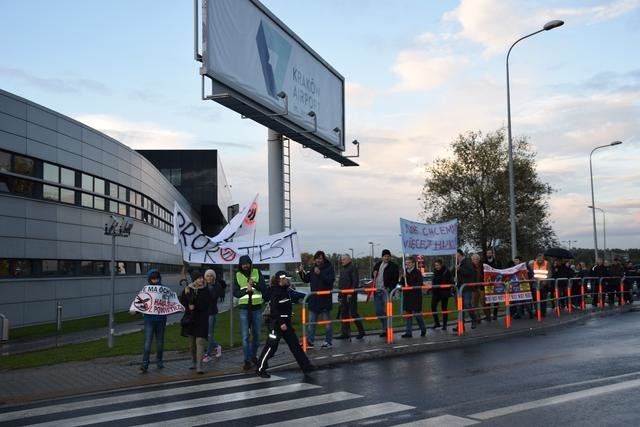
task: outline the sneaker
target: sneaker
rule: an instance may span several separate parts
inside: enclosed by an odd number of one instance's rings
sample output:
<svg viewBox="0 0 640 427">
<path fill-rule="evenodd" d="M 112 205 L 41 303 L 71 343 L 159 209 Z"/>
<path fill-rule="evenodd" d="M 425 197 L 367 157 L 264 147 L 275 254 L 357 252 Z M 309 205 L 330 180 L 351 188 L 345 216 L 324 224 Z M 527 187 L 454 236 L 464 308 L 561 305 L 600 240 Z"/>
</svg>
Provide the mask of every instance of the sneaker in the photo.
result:
<svg viewBox="0 0 640 427">
<path fill-rule="evenodd" d="M 146 365 L 141 365 L 140 368 L 141 373 L 147 373 L 148 369 L 148 366 Z"/>
<path fill-rule="evenodd" d="M 252 365 L 251 361 L 245 361 L 243 365 L 243 370 L 247 371 L 252 369 Z"/>
<path fill-rule="evenodd" d="M 441 330 L 442 329 L 444 331 L 448 330 L 447 329 L 447 326 L 442 326 Z"/>
<path fill-rule="evenodd" d="M 356 336 L 356 339 L 359 340 L 363 339 L 365 335 L 364 331 L 360 333 Z"/>
<path fill-rule="evenodd" d="M 307 344 L 307 348 L 313 348 L 315 347 L 313 342 L 312 341 L 308 341 Z"/>
<path fill-rule="evenodd" d="M 386 337 L 387 335 L 387 333 L 385 332 L 383 332 L 379 334 L 379 337 Z"/>
<path fill-rule="evenodd" d="M 222 353 L 222 347 L 219 345 L 218 345 L 215 350 L 215 357 L 217 358 L 221 357 Z"/>
<path fill-rule="evenodd" d="M 421 331 L 421 337 L 427 336 L 426 335 L 426 331 L 427 333 L 426 329 L 425 329 Z"/>
<path fill-rule="evenodd" d="M 202 360 L 203 363 L 208 363 L 212 361 L 213 360 L 211 356 L 207 355 L 205 355 Z"/>
<path fill-rule="evenodd" d="M 412 336 L 411 334 L 405 333 L 406 334 L 402 334 L 401 337 L 402 338 L 411 338 Z"/>
<path fill-rule="evenodd" d="M 164 367 L 164 365 L 162 361 L 158 361 L 160 362 L 157 362 L 156 367 L 157 365 L 157 369 L 163 369 Z"/>
<path fill-rule="evenodd" d="M 325 341 L 321 346 L 321 348 L 330 348 L 332 347 L 332 343 L 327 342 Z"/>
<path fill-rule="evenodd" d="M 263 370 L 257 370 L 256 372 L 259 377 L 264 378 L 270 378 L 271 376 L 267 371 Z"/>
</svg>

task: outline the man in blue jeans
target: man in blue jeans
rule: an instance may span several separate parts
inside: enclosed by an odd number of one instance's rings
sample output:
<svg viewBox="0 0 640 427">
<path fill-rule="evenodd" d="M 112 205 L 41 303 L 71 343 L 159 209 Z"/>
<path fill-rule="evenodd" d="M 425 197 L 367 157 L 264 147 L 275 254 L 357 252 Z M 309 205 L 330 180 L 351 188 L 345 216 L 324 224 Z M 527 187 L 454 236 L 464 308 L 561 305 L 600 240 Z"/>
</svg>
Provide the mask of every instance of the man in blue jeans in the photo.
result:
<svg viewBox="0 0 640 427">
<path fill-rule="evenodd" d="M 239 269 L 236 273 L 233 294 L 238 300 L 244 357 L 244 361 L 243 370 L 249 370 L 258 366 L 257 351 L 260 340 L 260 332 L 262 320 L 262 315 L 263 293 L 267 290 L 259 270 L 253 267 L 251 257 L 244 255 L 239 258 Z"/>
<path fill-rule="evenodd" d="M 158 369 L 164 368 L 163 359 L 164 337 L 167 319 L 167 315 L 159 314 L 151 314 L 143 313 L 144 323 L 144 336 L 143 359 L 140 369 L 144 374 L 148 371 L 151 348 L 153 337 L 156 337 L 156 347 L 157 354 L 156 361 L 156 365 Z M 165 289 L 167 294 L 173 292 L 168 288 L 164 287 L 161 283 L 161 277 L 160 272 L 156 269 L 150 269 L 147 273 L 147 277 L 148 285 L 158 286 L 161 291 Z"/>
<path fill-rule="evenodd" d="M 373 284 L 376 289 L 374 296 L 374 303 L 375 311 L 381 322 L 382 330 L 379 336 L 386 337 L 387 333 L 387 326 L 386 301 L 388 293 L 394 289 L 398 283 L 399 277 L 399 267 L 391 259 L 391 254 L 388 249 L 384 249 L 381 254 L 382 259 L 375 264 L 372 271 Z"/>
<path fill-rule="evenodd" d="M 301 265 L 298 272 L 302 281 L 310 284 L 310 292 L 325 291 L 330 291 L 333 287 L 335 276 L 334 268 L 327 258 L 323 251 L 317 251 L 314 256 L 314 263 L 313 268 L 309 271 L 305 271 L 304 266 Z M 309 322 L 310 324 L 307 339 L 307 347 L 314 347 L 316 324 L 319 318 L 326 320 L 330 320 L 330 314 L 332 307 L 332 295 L 316 295 L 312 294 L 308 299 L 309 311 L 310 315 Z M 330 322 L 326 325 L 325 340 L 321 348 L 328 348 L 332 347 L 332 326 Z"/>
</svg>

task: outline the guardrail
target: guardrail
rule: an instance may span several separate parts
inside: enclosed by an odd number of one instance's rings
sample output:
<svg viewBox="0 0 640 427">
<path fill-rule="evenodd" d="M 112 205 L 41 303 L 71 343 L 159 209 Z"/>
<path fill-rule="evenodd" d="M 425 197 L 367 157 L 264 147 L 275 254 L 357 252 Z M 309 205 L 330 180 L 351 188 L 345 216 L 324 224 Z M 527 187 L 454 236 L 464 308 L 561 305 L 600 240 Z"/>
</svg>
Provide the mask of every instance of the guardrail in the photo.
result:
<svg viewBox="0 0 640 427">
<path fill-rule="evenodd" d="M 591 298 L 592 303 L 598 310 L 603 310 L 605 297 L 609 297 L 609 303 L 614 305 L 617 298 L 618 307 L 622 307 L 633 302 L 633 287 L 630 281 L 640 282 L 640 276 L 624 276 L 622 277 L 594 277 L 533 280 L 520 280 L 518 284 L 529 284 L 529 291 L 512 292 L 512 285 L 508 282 L 480 282 L 463 284 L 459 288 L 452 284 L 437 285 L 409 286 L 398 285 L 390 292 L 373 287 L 338 290 L 334 289 L 307 293 L 302 301 L 301 317 L 302 329 L 302 343 L 303 351 L 307 352 L 307 326 L 311 324 L 307 319 L 307 304 L 310 296 L 329 296 L 335 294 L 353 295 L 364 294 L 371 296 L 376 292 L 382 292 L 385 303 L 385 316 L 363 316 L 356 318 L 347 318 L 322 320 L 312 323 L 316 325 L 331 325 L 335 323 L 346 323 L 360 321 L 373 321 L 386 319 L 386 342 L 390 344 L 394 342 L 393 318 L 426 317 L 436 314 L 450 314 L 457 313 L 457 328 L 458 336 L 462 336 L 465 332 L 464 314 L 473 313 L 473 317 L 487 307 L 464 306 L 463 295 L 466 289 L 500 285 L 505 291 L 489 295 L 501 295 L 497 301 L 491 301 L 490 304 L 498 304 L 504 308 L 505 329 L 511 327 L 513 307 L 519 312 L 519 307 L 528 308 L 531 316 L 535 308 L 537 322 L 542 322 L 547 312 L 547 302 L 552 305 L 552 312 L 559 318 L 564 307 L 570 315 L 576 311 L 583 312 L 587 311 L 587 299 Z M 418 313 L 406 313 L 402 311 L 404 292 L 419 290 L 426 292 L 439 288 L 455 290 L 456 310 L 424 311 Z M 393 300 L 400 300 L 400 314 L 394 314 Z M 531 299 L 525 297 L 530 291 Z M 587 289 L 587 285 L 591 285 L 591 290 Z M 574 294 L 575 289 L 578 293 Z"/>
</svg>

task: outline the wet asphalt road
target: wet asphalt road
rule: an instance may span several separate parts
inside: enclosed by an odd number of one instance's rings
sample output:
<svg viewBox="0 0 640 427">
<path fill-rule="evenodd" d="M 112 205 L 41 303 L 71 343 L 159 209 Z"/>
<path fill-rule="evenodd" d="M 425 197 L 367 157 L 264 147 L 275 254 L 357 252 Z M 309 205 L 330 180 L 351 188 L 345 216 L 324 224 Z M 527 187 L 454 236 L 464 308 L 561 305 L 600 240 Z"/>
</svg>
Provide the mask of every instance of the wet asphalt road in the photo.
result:
<svg viewBox="0 0 640 427">
<path fill-rule="evenodd" d="M 316 374 L 313 383 L 320 385 L 327 391 L 340 390 L 361 394 L 371 401 L 390 401 L 416 407 L 415 411 L 396 415 L 376 425 L 388 425 L 439 416 L 446 414 L 464 418 L 489 410 L 550 398 L 553 402 L 568 401 L 560 404 L 534 404 L 532 408 L 511 408 L 512 413 L 483 419 L 486 425 L 517 425 L 521 426 L 560 425 L 600 426 L 605 425 L 640 425 L 640 312 L 630 312 L 592 320 L 540 334 L 518 337 L 463 348 L 425 354 L 411 355 L 325 369 Z M 602 388 L 610 384 L 613 391 Z"/>
</svg>

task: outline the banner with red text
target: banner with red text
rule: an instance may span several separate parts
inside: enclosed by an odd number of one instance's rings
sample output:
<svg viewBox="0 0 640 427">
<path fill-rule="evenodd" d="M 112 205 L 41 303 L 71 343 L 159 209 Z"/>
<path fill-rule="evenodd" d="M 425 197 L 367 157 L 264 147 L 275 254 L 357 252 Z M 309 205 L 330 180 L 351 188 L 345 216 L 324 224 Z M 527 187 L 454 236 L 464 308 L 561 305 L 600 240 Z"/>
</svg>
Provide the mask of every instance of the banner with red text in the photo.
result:
<svg viewBox="0 0 640 427">
<path fill-rule="evenodd" d="M 129 310 L 147 314 L 162 315 L 168 315 L 186 310 L 179 301 L 177 294 L 169 288 L 161 285 L 147 285 L 137 294 L 132 303 Z"/>
<path fill-rule="evenodd" d="M 528 281 L 528 271 L 525 263 L 521 263 L 513 267 L 505 269 L 496 269 L 486 264 L 483 264 L 484 270 L 484 282 L 489 283 L 484 286 L 486 303 L 497 303 L 505 301 L 505 288 L 509 287 L 509 297 L 510 301 L 532 300 L 531 285 Z"/>
</svg>

